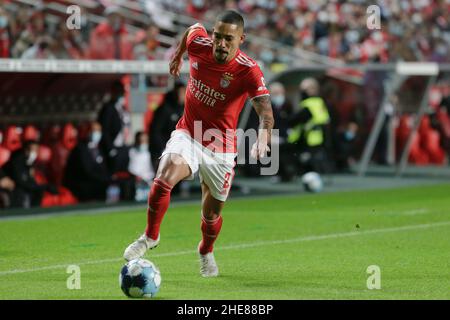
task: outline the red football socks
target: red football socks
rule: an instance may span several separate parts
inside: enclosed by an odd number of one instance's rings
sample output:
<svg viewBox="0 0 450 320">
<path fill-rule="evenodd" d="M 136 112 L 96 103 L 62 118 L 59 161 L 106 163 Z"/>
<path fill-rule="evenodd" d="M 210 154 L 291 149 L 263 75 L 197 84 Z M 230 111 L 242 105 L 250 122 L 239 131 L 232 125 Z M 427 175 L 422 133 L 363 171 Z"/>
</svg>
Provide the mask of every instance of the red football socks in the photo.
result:
<svg viewBox="0 0 450 320">
<path fill-rule="evenodd" d="M 169 206 L 170 200 L 170 196 L 173 186 L 162 180 L 155 178 L 153 182 L 149 195 L 148 199 L 147 220 L 147 225 L 145 233 L 150 239 L 156 240 L 158 237 L 162 220 Z"/>
<path fill-rule="evenodd" d="M 213 251 L 213 245 L 217 238 L 220 232 L 222 225 L 223 220 L 221 214 L 219 217 L 213 220 L 209 220 L 202 216 L 201 228 L 202 232 L 202 240 L 199 246 L 199 253 L 203 255 Z"/>
</svg>

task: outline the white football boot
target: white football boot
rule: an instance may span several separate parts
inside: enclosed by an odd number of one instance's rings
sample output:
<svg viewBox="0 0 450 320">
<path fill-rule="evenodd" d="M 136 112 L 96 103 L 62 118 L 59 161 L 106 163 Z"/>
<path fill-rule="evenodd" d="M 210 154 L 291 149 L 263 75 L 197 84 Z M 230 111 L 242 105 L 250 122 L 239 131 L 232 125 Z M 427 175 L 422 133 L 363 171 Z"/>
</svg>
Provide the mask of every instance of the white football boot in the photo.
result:
<svg viewBox="0 0 450 320">
<path fill-rule="evenodd" d="M 202 277 L 214 277 L 218 276 L 219 272 L 218 267 L 215 260 L 214 256 L 215 255 L 211 252 L 204 255 L 203 255 L 199 253 L 200 261 L 200 273 Z"/>
<path fill-rule="evenodd" d="M 149 250 L 154 248 L 159 244 L 160 240 L 160 236 L 159 234 L 157 240 L 152 240 L 154 239 L 149 238 L 144 234 L 127 247 L 125 251 L 123 256 L 125 260 L 129 261 L 140 258 Z"/>
</svg>

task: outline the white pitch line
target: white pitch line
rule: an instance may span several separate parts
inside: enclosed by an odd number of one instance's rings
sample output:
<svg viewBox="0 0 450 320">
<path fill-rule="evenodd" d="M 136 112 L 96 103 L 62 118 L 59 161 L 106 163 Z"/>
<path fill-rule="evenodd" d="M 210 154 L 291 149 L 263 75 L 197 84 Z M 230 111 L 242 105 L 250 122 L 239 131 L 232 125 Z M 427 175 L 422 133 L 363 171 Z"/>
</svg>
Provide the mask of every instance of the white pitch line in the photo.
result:
<svg viewBox="0 0 450 320">
<path fill-rule="evenodd" d="M 217 247 L 217 251 L 228 250 L 232 250 L 282 244 L 291 243 L 295 243 L 312 241 L 341 238 L 364 235 L 383 233 L 405 231 L 430 228 L 435 227 L 448 226 L 450 225 L 450 221 L 422 224 L 376 229 L 364 231 L 356 231 L 350 232 L 319 235 L 314 235 L 288 239 L 267 241 L 260 241 L 247 243 L 227 245 L 228 246 Z M 34 272 L 41 271 L 66 268 L 70 265 L 87 265 L 108 263 L 124 261 L 122 258 L 112 258 L 110 259 L 106 259 L 89 261 L 74 263 L 69 263 L 26 269 L 19 269 L 3 271 L 0 271 L 0 276 L 13 274 Z M 187 250 L 183 251 L 179 251 L 151 255 L 155 258 L 196 254 L 197 250 Z"/>
</svg>

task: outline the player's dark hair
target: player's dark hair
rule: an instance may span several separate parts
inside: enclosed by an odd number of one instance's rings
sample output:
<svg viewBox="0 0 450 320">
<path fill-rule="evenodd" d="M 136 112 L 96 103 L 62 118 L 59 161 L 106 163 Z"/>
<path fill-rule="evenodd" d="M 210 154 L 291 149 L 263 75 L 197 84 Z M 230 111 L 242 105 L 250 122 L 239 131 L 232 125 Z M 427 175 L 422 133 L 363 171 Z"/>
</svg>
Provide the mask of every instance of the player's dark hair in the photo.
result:
<svg viewBox="0 0 450 320">
<path fill-rule="evenodd" d="M 216 22 L 220 22 L 237 25 L 239 27 L 243 29 L 244 29 L 244 20 L 242 16 L 237 12 L 233 10 L 227 10 L 221 13 L 220 13 L 216 19 Z"/>
</svg>

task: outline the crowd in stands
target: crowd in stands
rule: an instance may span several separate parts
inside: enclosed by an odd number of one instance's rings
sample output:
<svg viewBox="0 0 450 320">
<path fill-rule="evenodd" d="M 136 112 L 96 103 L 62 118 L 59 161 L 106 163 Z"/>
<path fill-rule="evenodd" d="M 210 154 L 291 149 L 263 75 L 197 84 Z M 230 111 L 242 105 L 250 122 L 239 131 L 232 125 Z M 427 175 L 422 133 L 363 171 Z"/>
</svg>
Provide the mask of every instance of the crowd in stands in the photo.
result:
<svg viewBox="0 0 450 320">
<path fill-rule="evenodd" d="M 286 56 L 277 48 L 281 45 L 304 50 L 351 63 L 410 61 L 425 61 L 450 62 L 450 2 L 443 0 L 404 0 L 398 1 L 384 0 L 372 1 L 356 0 L 350 1 L 326 0 L 194 0 L 186 1 L 162 0 L 134 1 L 148 17 L 148 23 L 131 32 L 118 7 L 111 6 L 112 1 L 102 0 L 104 21 L 97 25 L 84 17 L 81 21 L 81 30 L 68 30 L 64 18 L 57 21 L 48 19 L 47 11 L 41 7 L 20 6 L 17 11 L 12 12 L 0 7 L 0 57 L 26 58 L 115 59 L 167 59 L 171 50 L 161 46 L 159 39 L 160 29 L 174 26 L 175 22 L 166 12 L 179 13 L 201 21 L 214 21 L 216 14 L 225 8 L 237 9 L 245 15 L 247 32 L 272 41 L 276 45 L 264 46 L 256 42 L 248 42 L 245 47 L 249 54 L 266 63 L 285 62 Z M 367 23 L 368 18 L 367 7 L 375 3 L 380 9 L 380 29 L 369 30 Z M 13 0 L 1 0 L 4 4 Z"/>
<path fill-rule="evenodd" d="M 76 127 L 71 122 L 60 125 L 52 125 L 40 128 L 32 124 L 22 127 L 10 125 L 0 129 L 0 207 L 16 207 L 27 208 L 37 206 L 45 207 L 67 205 L 88 201 L 97 201 L 116 202 L 120 200 L 144 200 L 142 195 L 147 193 L 154 176 L 154 172 L 149 149 L 148 133 L 137 131 L 133 145 L 130 136 L 130 117 L 128 108 L 124 100 L 124 91 L 122 82 L 116 80 L 111 87 L 109 100 L 105 101 L 95 121 L 79 123 Z"/>
<path fill-rule="evenodd" d="M 327 0 L 280 0 L 276 1 L 264 0 L 193 1 L 183 2 L 168 0 L 159 0 L 170 10 L 184 11 L 201 20 L 215 21 L 213 17 L 225 7 L 235 9 L 244 13 L 248 32 L 279 43 L 352 63 L 410 61 L 425 61 L 448 62 L 450 55 L 450 2 L 443 0 L 401 0 L 397 1 L 381 0 L 375 1 L 355 0 L 351 1 Z M 250 43 L 249 50 L 267 63 L 282 59 L 275 51 Z M 368 15 L 367 8 L 371 5 L 377 5 L 380 9 L 380 29 L 369 30 L 367 26 Z"/>
</svg>

